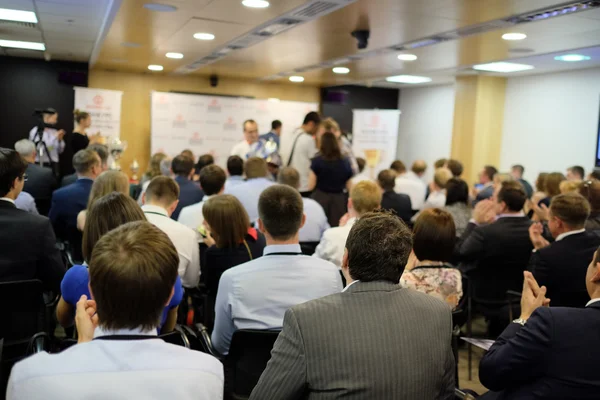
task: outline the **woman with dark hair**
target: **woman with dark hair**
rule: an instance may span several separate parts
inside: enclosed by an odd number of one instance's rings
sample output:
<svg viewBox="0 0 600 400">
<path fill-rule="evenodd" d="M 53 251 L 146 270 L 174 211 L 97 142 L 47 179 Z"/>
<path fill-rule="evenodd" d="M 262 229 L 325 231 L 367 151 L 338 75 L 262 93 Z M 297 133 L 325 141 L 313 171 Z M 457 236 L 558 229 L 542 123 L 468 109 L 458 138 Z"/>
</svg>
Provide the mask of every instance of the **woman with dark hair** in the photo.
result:
<svg viewBox="0 0 600 400">
<path fill-rule="evenodd" d="M 314 190 L 311 197 L 322 206 L 328 219 L 330 226 L 338 226 L 341 218 L 347 211 L 347 197 L 344 191 L 350 188 L 353 174 L 349 159 L 342 156 L 341 150 L 337 139 L 332 132 L 327 132 L 322 135 L 320 142 L 320 150 L 316 157 L 312 160 L 308 186 L 310 191 Z"/>
<path fill-rule="evenodd" d="M 453 255 L 456 238 L 455 226 L 451 214 L 443 210 L 435 208 L 423 210 L 415 222 L 413 233 L 413 250 L 400 281 L 401 286 L 420 291 L 433 296 L 450 304 L 453 308 L 457 306 L 462 295 L 462 281 L 460 271 L 449 264 Z"/>
<path fill-rule="evenodd" d="M 451 178 L 446 185 L 446 201 L 444 209 L 446 211 L 452 216 L 456 230 L 456 236 L 459 237 L 463 234 L 472 216 L 472 209 L 469 203 L 469 191 L 468 184 L 463 180 L 459 178 Z"/>
</svg>

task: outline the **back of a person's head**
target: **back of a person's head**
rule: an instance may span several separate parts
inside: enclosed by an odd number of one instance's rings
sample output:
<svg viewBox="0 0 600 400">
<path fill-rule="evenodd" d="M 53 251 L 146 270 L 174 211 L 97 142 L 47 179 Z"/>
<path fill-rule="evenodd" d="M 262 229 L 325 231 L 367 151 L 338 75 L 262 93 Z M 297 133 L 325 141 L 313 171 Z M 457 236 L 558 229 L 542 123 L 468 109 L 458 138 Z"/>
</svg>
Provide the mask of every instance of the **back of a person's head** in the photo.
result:
<svg viewBox="0 0 600 400">
<path fill-rule="evenodd" d="M 391 164 L 390 169 L 394 170 L 397 174 L 401 174 L 406 172 L 406 168 L 405 164 L 401 161 L 400 160 L 396 160 Z"/>
<path fill-rule="evenodd" d="M 189 177 L 189 176 L 194 168 L 194 163 L 193 159 L 187 156 L 181 154 L 177 156 L 172 160 L 171 168 L 174 175 L 180 176 Z"/>
<path fill-rule="evenodd" d="M 434 162 L 434 169 L 437 169 L 442 168 L 446 165 L 447 161 L 447 159 L 446 158 L 442 158 L 437 160 Z"/>
<path fill-rule="evenodd" d="M 282 122 L 278 120 L 273 120 L 271 124 L 271 129 L 274 130 L 278 129 L 282 126 Z"/>
<path fill-rule="evenodd" d="M 107 165 L 108 161 L 109 153 L 108 147 L 106 145 L 98 143 L 93 143 L 95 144 L 91 144 L 86 148 L 93 151 L 99 156 L 102 165 Z"/>
<path fill-rule="evenodd" d="M 386 212 L 368 212 L 355 222 L 350 231 L 346 243 L 349 273 L 353 280 L 358 280 L 362 282 L 379 281 L 387 281 L 398 284 L 412 249 L 412 234 L 406 225 L 392 213 Z"/>
<path fill-rule="evenodd" d="M 247 179 L 259 178 L 263 178 L 268 176 L 268 167 L 266 162 L 264 159 L 257 157 L 249 157 L 245 164 L 245 171 Z"/>
<path fill-rule="evenodd" d="M 588 176 L 588 179 L 595 180 L 600 180 L 600 170 L 596 169 L 590 172 Z"/>
<path fill-rule="evenodd" d="M 93 298 L 96 302 L 99 325 L 106 330 L 131 329 L 140 328 L 146 331 L 159 327 L 162 311 L 172 295 L 175 282 L 178 274 L 179 256 L 172 242 L 166 234 L 149 222 L 139 221 L 125 224 L 107 233 L 96 243 L 89 264 L 89 284 Z"/>
<path fill-rule="evenodd" d="M 378 173 L 377 180 L 379 185 L 383 190 L 387 191 L 391 191 L 394 189 L 395 183 L 396 174 L 393 170 L 389 169 L 385 170 L 383 170 Z"/>
<path fill-rule="evenodd" d="M 206 195 L 214 195 L 219 193 L 223 188 L 225 184 L 227 177 L 225 171 L 217 165 L 213 164 L 204 167 L 200 171 L 200 184 L 203 190 Z"/>
<path fill-rule="evenodd" d="M 453 159 L 449 159 L 447 163 L 447 167 L 452 173 L 455 178 L 457 178 L 461 176 L 463 172 L 463 166 L 461 162 L 457 160 Z"/>
<path fill-rule="evenodd" d="M 496 184 L 501 184 L 505 182 L 512 181 L 514 181 L 514 179 L 512 175 L 508 173 L 495 173 L 494 176 L 493 182 Z"/>
<path fill-rule="evenodd" d="M 570 181 L 564 181 L 560 182 L 559 187 L 560 193 L 563 194 L 574 192 L 578 192 L 582 182 L 581 180 L 574 180 Z"/>
<path fill-rule="evenodd" d="M 28 166 L 19 153 L 13 150 L 5 148 L 0 148 L 0 197 L 4 197 L 12 190 L 15 179 L 22 178 Z"/>
<path fill-rule="evenodd" d="M 568 169 L 572 174 L 576 175 L 576 178 L 581 180 L 585 178 L 585 171 L 583 167 L 578 165 L 574 166 L 573 166 Z"/>
<path fill-rule="evenodd" d="M 79 174 L 83 174 L 88 173 L 96 166 L 100 166 L 101 160 L 98 154 L 94 151 L 89 148 L 80 150 L 74 155 L 72 160 L 75 171 Z"/>
<path fill-rule="evenodd" d="M 169 177 L 163 176 L 158 176 L 151 180 L 146 190 L 145 195 L 146 203 L 150 203 L 159 204 L 166 207 L 178 200 L 180 191 L 179 186 L 175 180 Z"/>
<path fill-rule="evenodd" d="M 28 139 L 21 139 L 15 143 L 15 150 L 23 157 L 29 157 L 34 153 L 36 152 L 36 147 L 34 142 Z"/>
<path fill-rule="evenodd" d="M 114 192 L 97 199 L 87 211 L 85 224 L 83 233 L 82 250 L 84 259 L 89 262 L 94 246 L 101 237 L 109 231 L 129 222 L 146 220 L 145 216 L 138 204 L 133 199 L 126 195 L 118 192 Z"/>
<path fill-rule="evenodd" d="M 356 157 L 357 167 L 358 165 L 358 171 L 359 173 L 363 172 L 364 169 L 366 165 L 366 161 L 364 158 L 360 157 Z"/>
<path fill-rule="evenodd" d="M 519 164 L 516 164 L 511 167 L 512 170 L 515 171 L 521 176 L 524 174 L 524 166 Z"/>
<path fill-rule="evenodd" d="M 214 157 L 210 154 L 205 154 L 200 156 L 196 165 L 196 169 L 200 172 L 205 167 L 211 165 L 215 163 Z"/>
<path fill-rule="evenodd" d="M 244 173 L 244 161 L 241 157 L 234 155 L 235 156 L 230 156 L 227 161 L 227 170 L 230 176 L 242 176 Z"/>
<path fill-rule="evenodd" d="M 540 192 L 544 192 L 546 191 L 545 187 L 546 179 L 549 174 L 545 172 L 540 172 L 542 173 L 539 173 L 535 183 L 536 189 L 536 190 Z"/>
<path fill-rule="evenodd" d="M 300 176 L 298 172 L 295 168 L 291 167 L 285 167 L 280 170 L 278 177 L 278 183 L 289 186 L 297 190 L 300 186 Z"/>
<path fill-rule="evenodd" d="M 191 158 L 193 161 L 195 158 L 194 153 L 189 149 L 184 149 L 180 154 L 187 157 Z"/>
<path fill-rule="evenodd" d="M 153 154 L 150 160 L 149 166 L 149 170 L 146 172 L 146 176 L 151 179 L 156 176 L 162 175 L 161 166 L 162 161 L 168 158 L 167 154 L 160 152 Z"/>
<path fill-rule="evenodd" d="M 454 221 L 452 215 L 446 211 L 436 208 L 422 210 L 415 222 L 413 230 L 413 250 L 418 260 L 423 261 L 432 261 L 449 262 L 452 260 L 456 239 L 456 231 Z"/>
<path fill-rule="evenodd" d="M 321 136 L 320 145 L 320 154 L 324 159 L 329 160 L 336 160 L 341 159 L 341 152 L 339 144 L 337 139 L 334 134 L 330 132 L 326 132 Z"/>
<path fill-rule="evenodd" d="M 436 169 L 436 170 L 434 174 L 434 182 L 437 187 L 441 189 L 445 189 L 448 181 L 452 178 L 453 175 L 449 169 L 443 167 Z"/>
<path fill-rule="evenodd" d="M 548 173 L 544 181 L 545 192 L 549 197 L 553 197 L 560 194 L 560 183 L 567 179 L 562 173 L 558 172 Z"/>
<path fill-rule="evenodd" d="M 495 167 L 490 165 L 485 165 L 484 168 L 485 175 L 491 180 L 493 180 L 495 175 L 499 172 L 498 171 Z"/>
<path fill-rule="evenodd" d="M 89 209 L 97 199 L 113 192 L 118 192 L 129 196 L 129 178 L 122 171 L 116 171 L 110 170 L 104 172 L 97 177 L 93 184 L 88 201 L 87 208 Z"/>
<path fill-rule="evenodd" d="M 298 191 L 288 186 L 278 184 L 269 187 L 262 192 L 259 198 L 258 209 L 259 216 L 266 231 L 274 240 L 282 241 L 292 239 L 298 232 L 302 223 L 303 211 L 303 201 Z"/>
<path fill-rule="evenodd" d="M 350 194 L 350 198 L 352 202 L 352 206 L 355 212 L 360 216 L 368 212 L 371 212 L 380 208 L 382 198 L 382 194 L 380 189 L 376 183 L 371 181 L 361 181 L 352 187 Z"/>
<path fill-rule="evenodd" d="M 325 132 L 331 132 L 340 131 L 340 129 L 339 125 L 333 118 L 329 117 L 322 120 L 321 125 Z"/>
<path fill-rule="evenodd" d="M 312 111 L 314 112 L 309 112 L 305 117 L 303 121 L 303 125 L 306 125 L 312 122 L 316 125 L 320 124 L 321 122 L 321 118 L 319 114 L 319 113 Z"/>
<path fill-rule="evenodd" d="M 596 214 L 600 213 L 600 181 L 593 180 L 591 181 L 586 181 L 581 184 L 579 188 L 579 192 L 583 197 L 587 199 L 590 204 L 592 213 Z"/>
<path fill-rule="evenodd" d="M 579 229 L 584 227 L 585 223 L 589 216 L 591 211 L 589 201 L 578 193 L 567 193 L 553 197 L 550 206 L 550 216 L 560 219 L 564 224 L 573 229 Z"/>
<path fill-rule="evenodd" d="M 510 212 L 518 212 L 522 210 L 527 198 L 527 196 L 522 186 L 519 182 L 515 181 L 506 181 L 508 182 L 503 182 L 497 196 L 497 202 L 500 203 L 504 202 Z"/>
<path fill-rule="evenodd" d="M 425 173 L 427 166 L 426 162 L 423 160 L 418 160 L 413 163 L 411 168 L 412 172 L 418 175 Z"/>
<path fill-rule="evenodd" d="M 208 200 L 203 204 L 202 211 L 205 221 L 209 225 L 212 237 L 215 241 L 218 248 L 235 248 L 243 241 L 250 225 L 248 214 L 239 200 L 234 196 L 225 194 L 213 197 Z"/>
<path fill-rule="evenodd" d="M 456 203 L 460 203 L 469 204 L 469 191 L 468 184 L 463 180 L 459 178 L 453 178 L 447 181 L 446 188 L 446 205 L 448 206 L 452 205 Z"/>
</svg>

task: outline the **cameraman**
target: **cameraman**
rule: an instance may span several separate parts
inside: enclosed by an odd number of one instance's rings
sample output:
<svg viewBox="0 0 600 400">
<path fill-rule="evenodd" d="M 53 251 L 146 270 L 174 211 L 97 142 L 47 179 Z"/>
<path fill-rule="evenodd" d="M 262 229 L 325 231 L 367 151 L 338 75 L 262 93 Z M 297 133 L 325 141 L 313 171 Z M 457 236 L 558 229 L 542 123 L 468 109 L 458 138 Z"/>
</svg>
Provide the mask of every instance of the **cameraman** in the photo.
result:
<svg viewBox="0 0 600 400">
<path fill-rule="evenodd" d="M 34 127 L 29 134 L 29 139 L 33 141 L 36 145 L 37 154 L 36 157 L 36 162 L 40 162 L 40 150 L 43 150 L 41 160 L 43 164 L 49 164 L 53 171 L 58 172 L 59 154 L 63 153 L 65 146 L 64 138 L 65 132 L 63 129 L 58 130 L 48 126 L 53 126 L 57 124 L 58 119 L 58 115 L 57 111 L 51 108 L 42 111 L 43 124 L 45 126 L 43 134 L 38 134 L 38 126 Z"/>
</svg>

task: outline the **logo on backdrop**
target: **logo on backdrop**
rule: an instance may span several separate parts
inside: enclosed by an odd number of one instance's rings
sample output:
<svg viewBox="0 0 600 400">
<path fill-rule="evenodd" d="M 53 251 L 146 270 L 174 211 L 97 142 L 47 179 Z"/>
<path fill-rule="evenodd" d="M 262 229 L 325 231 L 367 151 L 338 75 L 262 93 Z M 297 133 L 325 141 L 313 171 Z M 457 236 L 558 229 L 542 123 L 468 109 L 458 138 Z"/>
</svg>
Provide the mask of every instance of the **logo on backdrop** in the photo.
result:
<svg viewBox="0 0 600 400">
<path fill-rule="evenodd" d="M 103 97 L 100 95 L 95 95 L 93 99 L 93 103 L 97 106 L 102 106 L 102 105 L 104 101 Z"/>
<path fill-rule="evenodd" d="M 87 110 L 90 110 L 95 109 L 100 110 L 104 108 L 108 109 L 110 107 L 103 107 L 104 102 L 104 98 L 100 95 L 97 95 L 93 97 L 91 103 L 93 104 L 88 104 L 86 107 Z M 102 116 L 99 113 L 98 117 Z"/>
<path fill-rule="evenodd" d="M 203 140 L 201 137 L 199 132 L 194 132 L 189 140 L 189 144 L 192 145 L 203 145 Z"/>
<path fill-rule="evenodd" d="M 220 113 L 222 109 L 221 105 L 219 103 L 218 99 L 214 98 L 209 102 L 207 109 L 208 112 L 218 112 Z"/>
<path fill-rule="evenodd" d="M 184 128 L 188 125 L 187 124 L 182 114 L 177 114 L 175 119 L 173 122 L 173 127 L 176 128 Z"/>
<path fill-rule="evenodd" d="M 237 125 L 232 117 L 228 117 L 223 126 L 223 129 L 227 131 L 236 131 L 237 129 Z"/>
</svg>

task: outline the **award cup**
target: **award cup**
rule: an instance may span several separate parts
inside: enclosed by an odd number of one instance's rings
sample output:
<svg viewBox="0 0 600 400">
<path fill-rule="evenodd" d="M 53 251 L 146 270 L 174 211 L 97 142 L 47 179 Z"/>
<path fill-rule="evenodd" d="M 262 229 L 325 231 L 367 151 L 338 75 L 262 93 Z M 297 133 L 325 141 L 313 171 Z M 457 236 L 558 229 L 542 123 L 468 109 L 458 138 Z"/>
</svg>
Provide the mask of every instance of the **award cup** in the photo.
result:
<svg viewBox="0 0 600 400">
<path fill-rule="evenodd" d="M 131 179 L 135 182 L 138 182 L 139 179 L 137 174 L 139 171 L 140 166 L 136 158 L 134 160 L 130 166 L 130 168 L 132 175 Z"/>
<path fill-rule="evenodd" d="M 364 151 L 366 164 L 370 169 L 370 177 L 375 180 L 375 169 L 379 163 L 381 158 L 382 152 L 381 150 L 377 149 L 365 149 Z"/>
<path fill-rule="evenodd" d="M 114 170 L 121 171 L 122 169 L 120 164 L 120 160 L 123 153 L 127 147 L 127 142 L 121 140 L 115 137 L 111 139 L 108 145 L 109 151 L 112 158 L 112 161 L 109 169 Z"/>
</svg>

